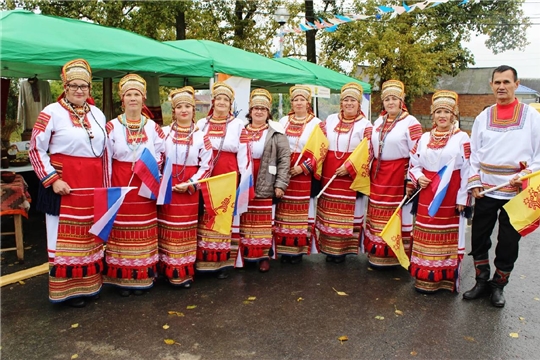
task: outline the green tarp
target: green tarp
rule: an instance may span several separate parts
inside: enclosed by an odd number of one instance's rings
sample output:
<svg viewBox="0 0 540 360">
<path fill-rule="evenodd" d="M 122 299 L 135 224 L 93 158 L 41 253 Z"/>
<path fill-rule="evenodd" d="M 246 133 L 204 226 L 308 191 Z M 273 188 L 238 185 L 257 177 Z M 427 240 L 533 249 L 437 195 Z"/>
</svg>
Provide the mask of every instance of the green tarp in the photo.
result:
<svg viewBox="0 0 540 360">
<path fill-rule="evenodd" d="M 261 55 L 223 44 L 207 40 L 180 40 L 176 41 L 168 41 L 164 43 L 179 49 L 208 58 L 212 59 L 214 72 L 252 79 L 254 86 L 265 86 L 269 83 L 287 84 L 304 83 L 313 83 L 316 79 L 312 73 L 283 64 L 277 62 Z"/>
<path fill-rule="evenodd" d="M 0 72 L 2 77 L 31 77 L 35 75 L 43 79 L 59 79 L 61 67 L 67 62 L 76 58 L 83 58 L 88 61 L 96 78 L 112 77 L 116 79 L 130 72 L 136 72 L 142 75 L 160 76 L 164 74 L 182 79 L 186 76 L 212 77 L 214 73 L 211 59 L 177 49 L 143 36 L 121 29 L 111 28 L 73 19 L 42 15 L 23 10 L 14 10 L 0 12 Z"/>
</svg>

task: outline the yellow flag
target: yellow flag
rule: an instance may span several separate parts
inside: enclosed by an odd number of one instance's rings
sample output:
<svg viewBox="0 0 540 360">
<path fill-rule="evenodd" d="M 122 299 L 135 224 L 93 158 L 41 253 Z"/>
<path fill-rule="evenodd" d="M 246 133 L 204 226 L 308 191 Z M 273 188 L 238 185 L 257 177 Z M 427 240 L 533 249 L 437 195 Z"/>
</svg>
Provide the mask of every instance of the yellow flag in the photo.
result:
<svg viewBox="0 0 540 360">
<path fill-rule="evenodd" d="M 353 169 L 356 174 L 352 183 L 350 189 L 360 192 L 368 196 L 370 195 L 370 182 L 369 159 L 369 140 L 365 137 L 347 159 L 344 164 L 348 170 Z"/>
<path fill-rule="evenodd" d="M 224 234 L 230 234 L 233 218 L 234 206 L 236 199 L 237 172 L 230 172 L 228 173 L 205 179 L 199 181 L 207 213 L 213 217 L 209 226 L 215 231 Z"/>
<path fill-rule="evenodd" d="M 393 251 L 400 263 L 402 267 L 408 270 L 410 263 L 409 259 L 405 252 L 402 239 L 402 229 L 401 212 L 401 208 L 398 208 L 391 217 L 388 222 L 383 229 L 380 235 L 381 237 Z"/>
<path fill-rule="evenodd" d="M 317 125 L 310 135 L 302 151 L 302 152 L 306 157 L 310 158 L 312 163 L 316 168 L 313 173 L 316 179 L 320 179 L 322 174 L 322 167 L 328 151 L 329 142 L 327 138 L 323 132 L 320 126 Z"/>
<path fill-rule="evenodd" d="M 509 201 L 503 206 L 507 213 L 510 219 L 510 222 L 515 229 L 521 236 L 525 236 L 529 234 L 539 227 L 540 223 L 540 171 L 521 178 L 524 180 L 528 178 L 528 184 L 524 190 Z"/>
</svg>

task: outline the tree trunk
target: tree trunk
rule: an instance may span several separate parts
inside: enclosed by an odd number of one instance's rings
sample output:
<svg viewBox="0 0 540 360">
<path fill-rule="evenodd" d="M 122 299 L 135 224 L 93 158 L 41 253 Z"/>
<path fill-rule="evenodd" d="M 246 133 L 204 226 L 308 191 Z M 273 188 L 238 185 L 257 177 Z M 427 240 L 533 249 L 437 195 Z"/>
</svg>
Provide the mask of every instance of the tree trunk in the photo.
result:
<svg viewBox="0 0 540 360">
<path fill-rule="evenodd" d="M 186 38 L 186 29 L 185 12 L 182 10 L 178 10 L 175 17 L 176 21 L 176 40 L 185 40 Z"/>
<path fill-rule="evenodd" d="M 314 63 L 317 63 L 316 56 L 316 43 L 315 39 L 317 30 L 310 30 L 305 32 L 306 34 L 307 61 Z M 313 0 L 305 0 L 305 8 L 306 20 L 312 23 L 315 21 L 314 14 Z"/>
</svg>

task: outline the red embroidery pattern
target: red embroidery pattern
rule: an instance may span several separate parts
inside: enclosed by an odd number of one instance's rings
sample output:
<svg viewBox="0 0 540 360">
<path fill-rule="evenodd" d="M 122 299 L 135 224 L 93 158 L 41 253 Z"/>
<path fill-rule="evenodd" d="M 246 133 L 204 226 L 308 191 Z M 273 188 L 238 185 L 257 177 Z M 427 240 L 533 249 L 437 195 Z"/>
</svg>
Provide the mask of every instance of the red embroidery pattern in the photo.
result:
<svg viewBox="0 0 540 360">
<path fill-rule="evenodd" d="M 206 150 L 211 150 L 212 148 L 212 144 L 210 140 L 207 135 L 205 135 L 203 136 L 204 146 Z"/>
<path fill-rule="evenodd" d="M 215 213 L 218 214 L 218 210 L 220 210 L 221 208 L 222 212 L 220 213 L 227 213 L 229 206 L 231 202 L 231 196 L 227 196 L 229 197 L 224 198 L 221 203 L 220 206 L 214 209 Z"/>
<path fill-rule="evenodd" d="M 371 127 L 366 127 L 364 130 L 364 138 L 366 138 L 370 141 L 371 141 L 373 129 L 373 127 L 369 126 Z"/>
<path fill-rule="evenodd" d="M 401 248 L 402 238 L 402 236 L 401 235 L 397 235 L 392 237 L 392 241 L 393 243 L 392 247 L 391 247 L 394 252 L 395 253 L 397 254 Z"/>
<path fill-rule="evenodd" d="M 51 117 L 51 116 L 41 111 L 38 117 L 34 126 L 34 130 L 36 130 L 40 132 L 44 132 L 46 128 Z"/>
<path fill-rule="evenodd" d="M 409 127 L 409 132 L 411 140 L 415 141 L 419 139 L 421 137 L 422 133 L 422 128 L 420 124 L 414 124 Z"/>
<path fill-rule="evenodd" d="M 470 157 L 471 151 L 470 147 L 470 143 L 468 142 L 463 144 L 463 148 L 465 159 L 469 159 Z"/>
<path fill-rule="evenodd" d="M 112 122 L 110 121 L 106 123 L 106 129 L 107 135 L 111 135 L 110 134 L 114 128 L 114 126 Z"/>
<path fill-rule="evenodd" d="M 414 154 L 412 155 L 416 154 L 418 146 L 418 143 L 415 143 L 415 144 L 412 150 L 411 149 L 411 154 Z"/>
</svg>

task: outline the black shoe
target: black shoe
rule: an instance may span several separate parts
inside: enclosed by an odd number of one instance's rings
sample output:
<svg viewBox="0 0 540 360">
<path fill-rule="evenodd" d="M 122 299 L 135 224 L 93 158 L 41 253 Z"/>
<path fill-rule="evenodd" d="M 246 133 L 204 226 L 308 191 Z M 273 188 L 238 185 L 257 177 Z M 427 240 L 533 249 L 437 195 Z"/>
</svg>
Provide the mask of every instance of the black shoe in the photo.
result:
<svg viewBox="0 0 540 360">
<path fill-rule="evenodd" d="M 280 258 L 280 262 L 282 263 L 286 263 L 291 262 L 292 264 L 292 257 L 291 257 L 287 255 L 282 255 Z"/>
<path fill-rule="evenodd" d="M 88 298 L 90 299 L 88 300 L 95 301 L 100 299 L 100 294 L 95 294 L 97 295 L 94 295 Z"/>
<path fill-rule="evenodd" d="M 134 295 L 139 296 L 143 295 L 144 294 L 144 290 L 136 289 L 138 290 L 134 290 L 133 293 Z"/>
<path fill-rule="evenodd" d="M 227 270 L 220 270 L 217 275 L 217 278 L 220 279 L 227 279 L 229 275 Z"/>
<path fill-rule="evenodd" d="M 293 264 L 297 264 L 302 262 L 302 255 L 298 255 L 290 257 L 290 263 Z"/>
<path fill-rule="evenodd" d="M 333 263 L 342 263 L 346 260 L 346 256 L 344 255 L 339 256 L 335 257 L 333 261 L 335 262 Z"/>
<path fill-rule="evenodd" d="M 78 308 L 82 308 L 86 306 L 86 304 L 85 300 L 81 297 L 76 297 L 78 298 L 74 298 L 67 300 L 67 305 L 71 307 Z"/>
<path fill-rule="evenodd" d="M 505 299 L 503 293 L 503 288 L 493 287 L 495 288 L 492 288 L 491 298 L 491 302 L 493 306 L 498 307 L 504 307 L 505 305 Z"/>
<path fill-rule="evenodd" d="M 334 257 L 333 257 L 329 255 L 327 255 L 326 258 L 326 262 L 334 262 Z"/>
<path fill-rule="evenodd" d="M 477 281 L 475 285 L 472 289 L 468 291 L 463 294 L 463 299 L 470 300 L 472 300 L 488 296 L 491 292 L 491 289 L 488 283 L 484 281 Z"/>
<path fill-rule="evenodd" d="M 131 293 L 131 291 L 126 289 L 122 289 L 119 291 L 119 295 L 122 297 L 129 297 Z"/>
<path fill-rule="evenodd" d="M 180 287 L 187 289 L 191 288 L 192 284 L 192 283 L 191 279 L 190 281 L 188 281 L 182 284 L 180 284 Z"/>
</svg>

